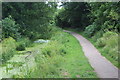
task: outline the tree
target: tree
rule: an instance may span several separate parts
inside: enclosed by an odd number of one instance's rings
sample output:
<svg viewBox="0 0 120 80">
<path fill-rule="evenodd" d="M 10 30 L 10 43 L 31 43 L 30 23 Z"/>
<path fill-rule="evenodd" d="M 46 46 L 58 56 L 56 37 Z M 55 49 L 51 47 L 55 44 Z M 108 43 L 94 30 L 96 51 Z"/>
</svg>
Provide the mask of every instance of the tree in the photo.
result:
<svg viewBox="0 0 120 80">
<path fill-rule="evenodd" d="M 3 10 L 2 8 L 3 12 L 2 10 L 3 14 L 3 19 L 9 16 L 10 14 L 12 17 L 20 26 L 19 32 L 20 32 L 22 36 L 26 36 L 30 38 L 31 39 L 37 37 L 34 35 L 38 35 L 41 38 L 49 38 L 49 36 L 43 36 L 48 34 L 50 33 L 49 31 L 50 27 L 49 27 L 51 22 L 54 20 L 54 17 L 53 17 L 56 10 L 57 4 L 55 3 L 50 3 L 46 4 L 45 2 L 35 3 L 29 3 L 31 2 L 27 3 L 23 2 L 19 3 L 14 3 L 14 2 L 12 3 L 8 2 L 10 3 L 3 2 Z"/>
<path fill-rule="evenodd" d="M 64 9 L 60 12 L 58 16 L 57 15 L 58 23 L 61 19 L 62 25 L 64 27 L 73 27 L 74 29 L 74 27 L 82 29 L 84 29 L 84 26 L 85 28 L 88 24 L 89 26 L 89 17 L 88 19 L 87 14 L 89 14 L 89 5 L 87 3 L 83 2 L 66 2 L 68 3 L 63 3 L 63 5 Z"/>
</svg>

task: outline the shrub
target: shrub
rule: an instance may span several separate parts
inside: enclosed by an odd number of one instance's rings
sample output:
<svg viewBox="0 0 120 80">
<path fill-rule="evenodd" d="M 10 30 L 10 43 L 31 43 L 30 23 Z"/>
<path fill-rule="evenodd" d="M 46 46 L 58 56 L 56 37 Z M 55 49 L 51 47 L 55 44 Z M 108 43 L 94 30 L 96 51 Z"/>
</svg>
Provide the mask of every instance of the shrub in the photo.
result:
<svg viewBox="0 0 120 80">
<path fill-rule="evenodd" d="M 12 18 L 11 16 L 8 17 L 4 19 L 5 20 L 0 21 L 0 25 L 2 22 L 2 38 L 14 37 L 12 38 L 16 39 L 20 37 L 20 33 L 18 32 L 19 28 L 19 25 L 17 24 L 16 23 Z"/>
<path fill-rule="evenodd" d="M 90 25 L 85 28 L 85 34 L 90 37 L 94 35 L 92 34 L 94 34 L 96 29 L 96 25 L 94 24 Z"/>
<path fill-rule="evenodd" d="M 20 51 L 25 50 L 25 47 L 27 47 L 31 45 L 31 41 L 27 38 L 19 38 L 21 39 L 17 40 L 17 46 L 16 50 Z"/>
<path fill-rule="evenodd" d="M 25 45 L 23 44 L 19 44 L 21 45 L 17 46 L 16 50 L 21 51 L 25 50 Z"/>
<path fill-rule="evenodd" d="M 37 39 L 42 38 L 42 35 L 40 33 L 36 32 L 28 32 L 27 37 L 29 37 L 30 40 L 35 41 Z"/>
<path fill-rule="evenodd" d="M 4 63 L 12 57 L 13 57 L 13 56 L 16 52 L 16 41 L 11 37 L 7 38 L 2 41 L 2 62 Z"/>
<path fill-rule="evenodd" d="M 97 32 L 96 32 L 92 38 L 96 43 L 97 39 L 101 38 L 103 35 L 104 31 L 102 30 Z"/>
<path fill-rule="evenodd" d="M 96 45 L 99 47 L 104 47 L 106 44 L 106 42 L 104 38 L 101 38 L 97 39 Z"/>
<path fill-rule="evenodd" d="M 103 34 L 104 39 L 105 38 L 110 38 L 112 36 L 117 36 L 118 34 L 114 32 L 109 31 Z"/>
<path fill-rule="evenodd" d="M 114 32 L 109 31 L 105 33 L 104 33 L 102 37 L 98 39 L 97 40 L 96 44 L 97 46 L 102 48 L 103 53 L 107 54 L 107 56 L 110 56 L 113 60 L 118 61 L 118 34 Z"/>
<path fill-rule="evenodd" d="M 118 45 L 118 34 L 117 33 L 108 31 L 109 32 L 104 33 L 103 36 L 103 37 L 97 39 L 97 43 L 96 41 L 97 46 L 102 47 L 106 46 L 104 45 L 114 47 Z"/>
</svg>

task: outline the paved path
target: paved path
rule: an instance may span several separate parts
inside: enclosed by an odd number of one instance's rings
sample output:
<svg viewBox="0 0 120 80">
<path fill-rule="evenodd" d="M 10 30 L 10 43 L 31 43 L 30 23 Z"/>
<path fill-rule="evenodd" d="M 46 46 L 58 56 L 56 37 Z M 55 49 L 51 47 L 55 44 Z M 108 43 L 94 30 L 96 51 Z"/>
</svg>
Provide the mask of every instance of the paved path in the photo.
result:
<svg viewBox="0 0 120 80">
<path fill-rule="evenodd" d="M 89 62 L 94 69 L 98 76 L 98 77 L 103 78 L 118 78 L 118 69 L 112 64 L 104 57 L 100 54 L 96 48 L 86 39 L 80 35 L 74 32 L 66 31 L 64 32 L 69 32 L 70 33 L 75 37 L 77 38 L 80 43 L 80 45 L 81 45 L 83 50 L 86 57 L 88 58 Z"/>
</svg>

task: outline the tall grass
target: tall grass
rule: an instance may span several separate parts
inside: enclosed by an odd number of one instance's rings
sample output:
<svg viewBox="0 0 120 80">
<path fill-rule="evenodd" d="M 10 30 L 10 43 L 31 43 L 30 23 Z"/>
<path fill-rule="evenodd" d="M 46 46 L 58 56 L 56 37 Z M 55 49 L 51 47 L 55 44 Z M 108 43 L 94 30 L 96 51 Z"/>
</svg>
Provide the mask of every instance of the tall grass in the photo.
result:
<svg viewBox="0 0 120 80">
<path fill-rule="evenodd" d="M 67 76 L 71 78 L 72 77 L 76 77 L 78 75 L 83 78 L 88 77 L 92 77 L 90 78 L 95 77 L 93 78 L 97 77 L 94 71 L 90 65 L 89 64 L 82 51 L 82 49 L 79 44 L 77 40 L 72 36 L 70 34 L 59 31 L 53 36 L 55 37 L 52 37 L 50 42 L 43 48 L 42 47 L 41 53 L 37 54 L 35 58 L 36 64 L 37 62 L 37 66 L 35 70 L 35 71 L 30 74 L 32 76 L 30 77 L 51 78 L 63 78 L 66 76 L 64 75 L 66 72 L 67 70 L 68 74 L 71 74 L 69 75 L 65 75 Z"/>
<path fill-rule="evenodd" d="M 4 63 L 12 57 L 13 57 L 13 56 L 16 52 L 16 41 L 11 37 L 7 38 L 2 42 L 2 58 L 1 58 L 3 63 Z"/>
<path fill-rule="evenodd" d="M 25 48 L 30 46 L 32 44 L 30 40 L 27 38 L 19 38 L 21 39 L 17 40 L 17 45 L 16 50 L 21 51 L 25 50 Z"/>
<path fill-rule="evenodd" d="M 59 73 L 58 69 L 61 64 L 62 63 L 64 59 L 61 54 L 61 50 L 60 52 L 61 47 L 59 43 L 55 41 L 53 41 L 49 43 L 48 42 L 47 46 L 45 46 L 42 50 L 41 54 L 36 55 L 35 60 L 37 64 L 37 67 L 35 72 L 33 72 L 37 74 L 33 75 L 37 77 L 48 78 L 53 78 L 61 76 L 59 74 Z"/>
<path fill-rule="evenodd" d="M 2 51 L 1 52 L 2 57 L 0 58 L 2 63 L 4 63 L 16 54 L 17 54 L 17 51 L 25 50 L 26 47 L 30 46 L 31 41 L 27 38 L 22 38 L 17 41 L 11 37 L 5 39 L 0 43 Z"/>
<path fill-rule="evenodd" d="M 17 65 L 17 68 L 19 68 L 15 71 L 18 71 L 17 74 L 13 74 L 11 73 L 13 78 L 66 78 L 64 77 L 74 78 L 79 77 L 84 78 L 88 77 L 89 78 L 95 78 L 97 77 L 96 74 L 93 69 L 88 62 L 86 57 L 85 57 L 81 47 L 80 46 L 78 41 L 71 35 L 67 33 L 63 32 L 60 30 L 54 34 L 50 40 L 50 42 L 41 44 L 37 43 L 33 43 L 34 45 L 34 46 L 27 48 L 23 51 L 19 51 L 25 53 L 26 52 L 30 51 L 31 52 L 31 56 L 26 59 L 24 64 L 22 63 Z M 26 39 L 23 39 L 23 42 L 17 43 L 18 44 L 24 43 Z M 23 55 L 25 54 L 21 55 L 21 56 L 25 56 L 27 54 Z M 18 58 L 14 59 L 14 60 L 18 60 L 16 59 Z M 22 41 L 21 39 L 20 41 Z M 16 61 L 12 61 L 14 62 Z M 18 55 L 19 57 L 19 54 Z"/>
</svg>

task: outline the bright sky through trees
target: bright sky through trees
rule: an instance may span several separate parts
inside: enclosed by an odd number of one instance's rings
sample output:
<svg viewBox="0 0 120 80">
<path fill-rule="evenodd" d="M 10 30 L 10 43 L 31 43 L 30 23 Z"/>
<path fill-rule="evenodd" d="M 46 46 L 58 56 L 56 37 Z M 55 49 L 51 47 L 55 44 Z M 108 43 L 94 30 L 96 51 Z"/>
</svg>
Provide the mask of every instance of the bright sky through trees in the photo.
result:
<svg viewBox="0 0 120 80">
<path fill-rule="evenodd" d="M 60 2 L 56 3 L 58 4 L 57 8 L 60 9 L 63 7 L 61 5 L 63 4 Z"/>
</svg>

